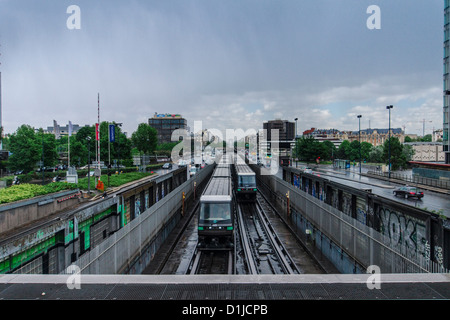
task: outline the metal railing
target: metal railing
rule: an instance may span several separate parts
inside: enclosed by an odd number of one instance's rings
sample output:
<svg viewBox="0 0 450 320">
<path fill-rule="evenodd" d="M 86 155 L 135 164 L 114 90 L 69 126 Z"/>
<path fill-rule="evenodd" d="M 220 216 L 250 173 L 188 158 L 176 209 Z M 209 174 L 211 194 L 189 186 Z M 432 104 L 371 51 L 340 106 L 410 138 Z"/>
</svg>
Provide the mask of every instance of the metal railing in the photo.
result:
<svg viewBox="0 0 450 320">
<path fill-rule="evenodd" d="M 390 179 L 400 180 L 413 185 L 422 185 L 450 190 L 450 180 L 437 179 L 419 176 L 417 175 L 406 175 L 395 172 L 391 172 Z M 377 170 L 370 170 L 366 173 L 369 175 L 373 175 L 384 178 L 388 179 L 390 175 L 386 172 L 382 172 Z"/>
</svg>

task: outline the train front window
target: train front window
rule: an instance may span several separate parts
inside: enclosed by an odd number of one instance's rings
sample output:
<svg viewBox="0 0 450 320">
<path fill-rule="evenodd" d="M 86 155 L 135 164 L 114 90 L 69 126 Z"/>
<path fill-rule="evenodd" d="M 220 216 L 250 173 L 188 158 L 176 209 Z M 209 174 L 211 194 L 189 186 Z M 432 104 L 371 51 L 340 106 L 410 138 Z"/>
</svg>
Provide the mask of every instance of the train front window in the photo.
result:
<svg viewBox="0 0 450 320">
<path fill-rule="evenodd" d="M 239 176 L 239 186 L 242 187 L 255 187 L 256 185 L 255 176 L 251 175 L 245 176 L 247 175 L 243 175 Z"/>
<path fill-rule="evenodd" d="M 231 209 L 229 203 L 205 203 L 201 205 L 200 216 L 200 222 L 205 223 L 222 223 L 227 222 L 227 223 L 231 222 Z"/>
</svg>

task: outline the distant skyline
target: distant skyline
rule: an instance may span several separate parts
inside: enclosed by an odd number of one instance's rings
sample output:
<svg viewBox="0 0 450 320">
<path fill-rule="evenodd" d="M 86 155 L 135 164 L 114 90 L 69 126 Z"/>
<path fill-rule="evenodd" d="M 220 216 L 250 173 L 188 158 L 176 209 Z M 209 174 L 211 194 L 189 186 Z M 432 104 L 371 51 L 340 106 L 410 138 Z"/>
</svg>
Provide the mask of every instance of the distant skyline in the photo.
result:
<svg viewBox="0 0 450 320">
<path fill-rule="evenodd" d="M 0 0 L 0 67 L 2 83 L 2 122 L 5 133 L 14 133 L 22 123 L 36 128 L 53 126 L 54 119 L 63 127 L 70 121 L 81 126 L 97 123 L 97 94 L 100 93 L 100 121 L 114 121 L 123 123 L 122 130 L 131 135 L 143 121 L 147 123 L 154 113 L 178 113 L 187 119 L 189 128 L 194 129 L 194 121 L 202 121 L 204 128 L 229 129 L 262 129 L 262 122 L 278 118 L 291 121 L 298 117 L 298 134 L 313 127 L 323 129 L 358 130 L 357 114 L 361 114 L 361 129 L 371 128 L 388 128 L 387 105 L 393 105 L 391 112 L 391 128 L 406 128 L 406 133 L 422 135 L 424 118 L 426 134 L 443 126 L 443 1 L 371 0 L 226 0 L 222 1 L 200 0 L 134 0 L 130 1 L 104 0 L 91 1 L 83 0 Z M 373 4 L 380 8 L 380 29 L 368 30 L 366 22 L 371 15 L 365 11 Z M 73 4 L 80 8 L 80 29 L 68 29 L 68 23 L 73 15 L 66 10 Z"/>
</svg>

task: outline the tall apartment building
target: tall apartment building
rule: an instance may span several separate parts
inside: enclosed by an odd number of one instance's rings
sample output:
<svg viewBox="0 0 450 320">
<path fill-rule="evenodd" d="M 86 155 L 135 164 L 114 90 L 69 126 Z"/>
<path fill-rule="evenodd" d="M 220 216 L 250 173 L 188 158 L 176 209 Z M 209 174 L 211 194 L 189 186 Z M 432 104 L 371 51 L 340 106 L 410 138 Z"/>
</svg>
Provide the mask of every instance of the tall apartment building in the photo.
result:
<svg viewBox="0 0 450 320">
<path fill-rule="evenodd" d="M 157 133 L 158 141 L 159 144 L 172 142 L 172 134 L 174 130 L 179 129 L 187 129 L 187 120 L 182 117 L 181 115 L 177 114 L 161 114 L 155 113 L 153 117 L 148 120 L 150 126 L 156 129 Z"/>
<path fill-rule="evenodd" d="M 450 131 L 449 127 L 450 119 L 449 113 L 450 97 L 449 69 L 450 49 L 450 0 L 444 0 L 444 41 L 443 45 L 444 49 L 443 60 L 443 122 L 443 150 L 445 154 L 445 163 L 450 165 L 450 139 L 449 135 Z"/>
</svg>

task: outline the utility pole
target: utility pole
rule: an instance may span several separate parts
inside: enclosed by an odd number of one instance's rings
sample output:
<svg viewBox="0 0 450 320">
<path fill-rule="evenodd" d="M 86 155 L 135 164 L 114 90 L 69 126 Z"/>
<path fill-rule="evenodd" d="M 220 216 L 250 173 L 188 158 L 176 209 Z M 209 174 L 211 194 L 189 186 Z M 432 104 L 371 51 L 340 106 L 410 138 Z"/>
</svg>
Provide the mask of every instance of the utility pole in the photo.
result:
<svg viewBox="0 0 450 320">
<path fill-rule="evenodd" d="M 390 131 L 391 113 L 391 109 L 394 107 L 391 105 L 385 107 L 389 110 L 389 127 L 388 132 L 389 136 L 388 145 L 389 150 L 388 151 L 388 156 L 389 160 L 388 167 L 388 177 L 390 180 L 391 174 L 391 155 L 390 138 Z"/>
<path fill-rule="evenodd" d="M 358 115 L 357 117 L 359 121 L 359 159 L 360 157 L 359 162 L 359 172 L 361 176 L 361 135 L 360 120 L 362 116 L 363 115 Z"/>
</svg>

